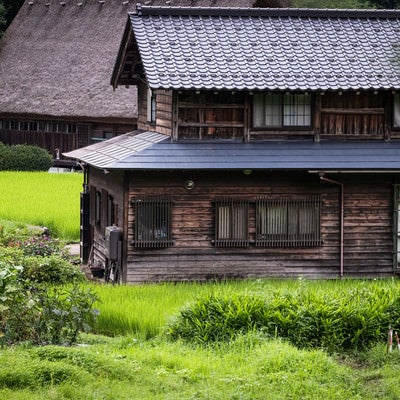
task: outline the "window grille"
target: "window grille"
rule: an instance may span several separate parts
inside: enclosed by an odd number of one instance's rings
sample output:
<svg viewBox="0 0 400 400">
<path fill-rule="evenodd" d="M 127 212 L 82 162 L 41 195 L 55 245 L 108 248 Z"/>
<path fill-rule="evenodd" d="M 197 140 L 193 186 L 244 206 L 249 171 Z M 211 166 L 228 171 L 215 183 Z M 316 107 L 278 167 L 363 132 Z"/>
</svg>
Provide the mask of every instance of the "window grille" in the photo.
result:
<svg viewBox="0 0 400 400">
<path fill-rule="evenodd" d="M 320 196 L 316 195 L 300 199 L 259 199 L 256 203 L 256 246 L 273 247 L 311 247 L 321 245 L 320 232 Z"/>
<path fill-rule="evenodd" d="M 148 197 L 149 198 L 135 199 L 132 202 L 135 208 L 134 239 L 134 246 L 140 248 L 159 248 L 168 247 L 173 244 L 172 237 L 172 228 L 171 224 L 172 220 L 172 200 L 168 198 Z"/>
<path fill-rule="evenodd" d="M 261 94 L 263 93 L 253 95 L 253 126 L 256 128 L 273 128 L 292 127 L 294 128 L 307 127 L 311 126 L 311 96 L 307 93 L 289 93 L 285 94 L 279 93 L 273 93 Z"/>
<path fill-rule="evenodd" d="M 249 242 L 248 237 L 248 201 L 242 200 L 223 199 L 215 201 L 215 246 L 220 247 L 241 247 L 248 246 Z"/>
</svg>

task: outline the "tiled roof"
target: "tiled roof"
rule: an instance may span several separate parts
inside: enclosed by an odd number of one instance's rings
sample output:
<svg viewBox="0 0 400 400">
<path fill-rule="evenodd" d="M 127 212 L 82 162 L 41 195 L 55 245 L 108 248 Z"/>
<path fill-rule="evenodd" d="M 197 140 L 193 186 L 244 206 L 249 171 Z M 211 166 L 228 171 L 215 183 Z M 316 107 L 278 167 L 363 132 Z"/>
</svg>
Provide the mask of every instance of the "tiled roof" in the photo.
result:
<svg viewBox="0 0 400 400">
<path fill-rule="evenodd" d="M 147 80 L 151 88 L 179 89 L 280 90 L 400 89 L 400 10 L 349 10 L 275 9 L 152 7 L 139 6 L 136 13 L 130 13 L 130 20 L 140 53 Z"/>
<path fill-rule="evenodd" d="M 248 169 L 261 170 L 345 170 L 352 171 L 356 170 L 373 171 L 395 170 L 400 172 L 400 142 L 396 141 L 389 142 L 353 141 L 344 142 L 328 141 L 315 142 L 311 141 L 288 141 L 280 142 L 266 141 L 245 143 L 241 142 L 198 142 L 194 143 L 186 142 L 171 142 L 170 138 L 159 133 L 142 131 L 125 134 L 104 142 L 96 144 L 64 154 L 69 157 L 77 159 L 97 168 L 127 170 L 240 170 Z"/>
</svg>

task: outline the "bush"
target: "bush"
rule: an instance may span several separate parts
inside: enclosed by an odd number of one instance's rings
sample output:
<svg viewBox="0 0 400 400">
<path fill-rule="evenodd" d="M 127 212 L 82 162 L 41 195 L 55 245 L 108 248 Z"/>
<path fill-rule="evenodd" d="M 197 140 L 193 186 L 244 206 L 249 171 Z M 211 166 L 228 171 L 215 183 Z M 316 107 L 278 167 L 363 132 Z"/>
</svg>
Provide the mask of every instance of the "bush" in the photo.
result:
<svg viewBox="0 0 400 400">
<path fill-rule="evenodd" d="M 322 348 L 330 352 L 364 350 L 379 341 L 385 341 L 389 324 L 397 330 L 400 326 L 400 298 L 397 286 L 380 287 L 372 285 L 364 288 L 357 288 L 343 292 L 324 293 L 307 291 L 299 291 L 295 293 L 285 293 L 277 292 L 267 297 L 242 295 L 233 295 L 229 298 L 213 295 L 201 299 L 181 310 L 179 314 L 168 326 L 167 333 L 170 338 L 197 342 L 202 344 L 220 341 L 232 340 L 237 334 L 257 330 L 272 338 L 278 336 L 301 348 Z"/>
<path fill-rule="evenodd" d="M 33 236 L 29 238 L 22 241 L 16 241 L 12 244 L 16 247 L 20 248 L 25 256 L 49 256 L 53 254 L 62 254 L 62 246 L 59 240 L 52 238 L 48 236 Z"/>
<path fill-rule="evenodd" d="M 8 146 L 0 143 L 0 170 L 17 171 L 47 171 L 51 167 L 53 163 L 51 155 L 44 149 L 37 146 L 27 145 L 20 145 Z"/>
<path fill-rule="evenodd" d="M 33 283 L 63 284 L 72 282 L 85 280 L 85 276 L 78 266 L 71 263 L 58 255 L 49 255 L 51 256 L 41 257 L 33 256 L 24 258 L 23 262 L 23 269 L 20 276 L 23 281 L 27 281 L 28 284 Z"/>
<path fill-rule="evenodd" d="M 67 289 L 59 287 L 46 287 L 40 286 L 32 287 L 28 290 L 23 290 L 9 279 L 9 283 L 2 292 L 2 303 L 0 307 L 0 342 L 9 345 L 24 341 L 29 341 L 34 344 L 40 345 L 49 344 L 75 344 L 80 331 L 89 331 L 94 324 L 97 314 L 93 307 L 94 303 L 98 300 L 96 295 L 89 289 L 85 290 L 77 286 Z"/>
</svg>

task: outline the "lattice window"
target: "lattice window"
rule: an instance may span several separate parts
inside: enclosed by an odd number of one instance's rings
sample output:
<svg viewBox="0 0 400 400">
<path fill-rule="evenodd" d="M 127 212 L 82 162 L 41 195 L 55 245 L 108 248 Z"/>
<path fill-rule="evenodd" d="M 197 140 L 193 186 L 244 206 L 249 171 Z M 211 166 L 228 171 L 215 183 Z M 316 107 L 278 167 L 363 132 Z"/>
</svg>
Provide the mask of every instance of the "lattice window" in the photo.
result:
<svg viewBox="0 0 400 400">
<path fill-rule="evenodd" d="M 168 198 L 149 197 L 135 200 L 131 201 L 135 208 L 134 239 L 134 243 L 135 247 L 144 248 L 157 248 L 168 247 L 173 244 L 172 237 L 172 200 Z"/>
<path fill-rule="evenodd" d="M 314 195 L 306 198 L 298 199 L 259 199 L 256 203 L 256 246 L 275 247 L 309 247 L 321 245 L 320 232 L 320 195 Z"/>
<path fill-rule="evenodd" d="M 215 201 L 215 246 L 220 247 L 241 247 L 249 245 L 248 234 L 248 201 L 242 200 L 223 199 Z"/>
<path fill-rule="evenodd" d="M 262 93 L 253 95 L 253 128 L 260 128 L 307 127 L 311 126 L 311 96 L 307 93 L 288 93 L 284 94 L 280 93 Z"/>
</svg>

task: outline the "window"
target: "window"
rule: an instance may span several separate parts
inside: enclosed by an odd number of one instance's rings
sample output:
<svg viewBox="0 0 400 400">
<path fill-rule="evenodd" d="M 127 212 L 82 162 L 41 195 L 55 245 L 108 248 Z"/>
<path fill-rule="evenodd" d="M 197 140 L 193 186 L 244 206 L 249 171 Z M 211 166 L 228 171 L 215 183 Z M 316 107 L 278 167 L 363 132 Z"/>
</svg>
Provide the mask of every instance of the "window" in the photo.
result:
<svg viewBox="0 0 400 400">
<path fill-rule="evenodd" d="M 300 199 L 259 199 L 256 203 L 256 246 L 277 247 L 307 247 L 320 245 L 320 197 L 318 195 Z"/>
<path fill-rule="evenodd" d="M 172 219 L 172 203 L 171 199 L 154 197 L 156 198 L 152 198 L 134 199 L 132 202 L 135 208 L 134 239 L 134 243 L 135 247 L 144 248 L 158 248 L 171 246 L 173 244 L 172 237 L 171 221 Z"/>
<path fill-rule="evenodd" d="M 95 223 L 96 225 L 100 225 L 101 223 L 101 214 L 102 204 L 101 193 L 100 191 L 96 191 L 95 194 Z"/>
<path fill-rule="evenodd" d="M 107 198 L 107 218 L 106 225 L 108 226 L 112 226 L 115 222 L 115 205 L 113 199 L 114 198 L 110 195 L 108 195 Z"/>
<path fill-rule="evenodd" d="M 227 246 L 236 247 L 247 246 L 249 242 L 248 239 L 248 201 L 226 199 L 224 200 L 217 200 L 215 203 L 215 245 L 220 247 Z"/>
<path fill-rule="evenodd" d="M 394 250 L 393 264 L 395 269 L 399 268 L 400 264 L 400 185 L 395 183 L 394 188 L 394 211 L 393 230 L 393 234 L 394 238 L 393 242 Z"/>
<path fill-rule="evenodd" d="M 394 96 L 394 100 L 393 119 L 393 127 L 396 128 L 400 128 L 400 93 L 396 93 Z"/>
<path fill-rule="evenodd" d="M 276 128 L 291 127 L 298 128 L 311 126 L 311 96 L 307 93 L 270 93 L 264 94 L 262 93 L 253 95 L 253 128 Z"/>
<path fill-rule="evenodd" d="M 156 95 L 155 91 L 154 91 L 149 88 L 147 92 L 147 121 L 151 123 L 151 124 L 155 124 L 156 122 Z"/>
</svg>

